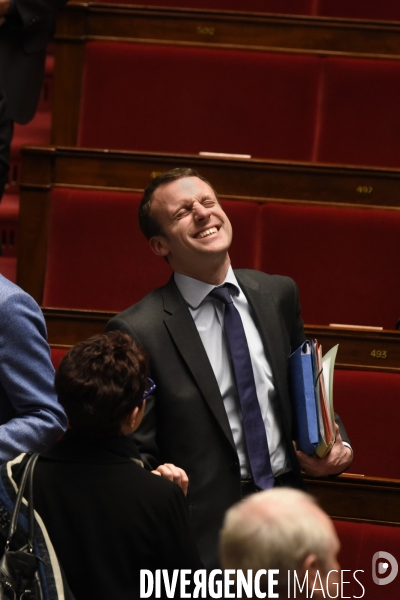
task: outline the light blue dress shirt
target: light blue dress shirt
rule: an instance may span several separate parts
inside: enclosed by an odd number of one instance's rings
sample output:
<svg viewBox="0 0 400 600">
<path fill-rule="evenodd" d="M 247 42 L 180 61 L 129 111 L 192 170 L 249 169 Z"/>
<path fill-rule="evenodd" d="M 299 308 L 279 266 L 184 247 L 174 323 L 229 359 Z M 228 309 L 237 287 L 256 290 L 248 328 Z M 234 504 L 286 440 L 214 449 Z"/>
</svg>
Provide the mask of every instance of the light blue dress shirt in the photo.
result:
<svg viewBox="0 0 400 600">
<path fill-rule="evenodd" d="M 244 436 L 240 406 L 226 339 L 224 333 L 224 305 L 206 296 L 216 287 L 214 286 L 175 272 L 175 282 L 180 292 L 188 305 L 218 383 L 238 454 L 242 479 L 250 476 Z M 237 290 L 237 295 L 233 296 L 234 305 L 240 313 L 249 347 L 258 398 L 266 431 L 273 475 L 277 476 L 291 469 L 277 416 L 273 410 L 273 400 L 276 396 L 271 369 L 266 357 L 262 341 L 253 317 L 251 308 L 230 266 L 225 282 L 233 284 Z"/>
</svg>

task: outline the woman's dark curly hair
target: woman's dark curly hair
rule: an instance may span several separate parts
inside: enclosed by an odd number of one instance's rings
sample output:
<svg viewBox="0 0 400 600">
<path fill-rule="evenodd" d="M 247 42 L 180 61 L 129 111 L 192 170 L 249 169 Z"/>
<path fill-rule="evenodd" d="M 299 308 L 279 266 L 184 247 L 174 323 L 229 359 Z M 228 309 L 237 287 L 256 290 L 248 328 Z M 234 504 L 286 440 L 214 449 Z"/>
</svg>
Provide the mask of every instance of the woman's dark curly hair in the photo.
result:
<svg viewBox="0 0 400 600">
<path fill-rule="evenodd" d="M 129 335 L 115 330 L 91 338 L 74 346 L 63 359 L 56 374 L 55 385 L 59 400 L 66 412 L 72 429 L 84 432 L 89 436 L 107 437 L 119 434 L 124 420 L 142 400 L 149 372 L 149 366 L 147 354 L 133 340 Z"/>
</svg>

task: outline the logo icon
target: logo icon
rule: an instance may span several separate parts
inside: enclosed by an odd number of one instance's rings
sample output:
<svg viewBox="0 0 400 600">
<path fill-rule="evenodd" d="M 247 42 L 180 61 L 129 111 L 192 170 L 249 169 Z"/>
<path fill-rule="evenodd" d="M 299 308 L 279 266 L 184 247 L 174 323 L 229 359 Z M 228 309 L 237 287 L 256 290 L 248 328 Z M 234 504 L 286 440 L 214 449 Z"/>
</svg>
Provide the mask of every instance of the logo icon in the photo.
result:
<svg viewBox="0 0 400 600">
<path fill-rule="evenodd" d="M 380 551 L 375 553 L 372 559 L 372 577 L 375 584 L 380 585 L 386 585 L 390 583 L 394 580 L 398 573 L 398 565 L 397 561 L 393 555 L 384 551 Z M 388 573 L 385 577 L 379 577 L 383 574 Z M 391 568 L 389 573 L 388 571 L 390 563 Z M 378 559 L 385 559 L 385 563 L 384 561 Z"/>
</svg>

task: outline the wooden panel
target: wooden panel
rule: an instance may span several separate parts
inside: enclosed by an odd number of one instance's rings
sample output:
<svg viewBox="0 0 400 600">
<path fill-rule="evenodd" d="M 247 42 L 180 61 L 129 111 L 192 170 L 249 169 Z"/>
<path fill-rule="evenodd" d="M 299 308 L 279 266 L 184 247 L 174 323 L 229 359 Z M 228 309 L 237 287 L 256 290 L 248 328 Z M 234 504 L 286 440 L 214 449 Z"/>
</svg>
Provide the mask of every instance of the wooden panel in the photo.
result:
<svg viewBox="0 0 400 600">
<path fill-rule="evenodd" d="M 305 325 L 306 338 L 312 339 L 316 337 L 323 346 L 324 353 L 338 343 L 339 349 L 336 364 L 337 368 L 359 369 L 394 372 L 400 372 L 400 332 L 392 331 L 373 332 L 343 329 L 333 329 L 326 327 Z M 43 312 L 47 323 L 49 343 L 71 345 L 103 331 L 109 319 L 113 317 L 115 313 L 106 311 L 95 311 L 64 309 L 44 307 Z M 387 354 L 384 358 L 378 358 L 376 354 L 372 355 L 373 350 L 385 350 Z"/>
<path fill-rule="evenodd" d="M 375 370 L 391 372 L 400 372 L 400 331 L 360 331 L 356 329 L 340 329 L 310 325 L 305 325 L 305 332 L 308 339 L 317 338 L 322 345 L 324 354 L 335 345 L 339 344 L 336 366 L 340 368 Z"/>
<path fill-rule="evenodd" d="M 194 168 L 211 182 L 222 196 L 248 197 L 261 202 L 266 199 L 284 199 L 298 201 L 328 202 L 381 207 L 400 207 L 400 170 L 379 168 L 351 167 L 340 165 L 311 164 L 306 162 L 278 161 L 258 159 L 210 158 L 191 155 L 130 152 L 59 147 L 55 148 L 23 148 L 22 188 L 35 188 L 47 185 L 58 185 L 129 190 L 143 189 L 153 177 L 171 168 L 186 166 Z"/>
<path fill-rule="evenodd" d="M 49 190 L 54 186 L 90 188 L 138 191 L 143 189 L 152 177 L 173 167 L 184 166 L 192 167 L 209 180 L 223 197 L 254 202 L 281 201 L 296 202 L 313 201 L 368 206 L 372 211 L 375 206 L 385 206 L 397 211 L 400 195 L 400 171 L 379 169 L 363 169 L 261 160 L 242 160 L 206 158 L 196 156 L 102 151 L 68 148 L 24 148 L 23 153 L 23 164 L 21 186 L 21 212 L 18 277 L 18 283 L 41 304 L 42 300 L 46 256 L 47 234 L 47 210 Z M 349 349 L 346 363 L 370 366 L 368 356 L 374 348 L 373 340 L 368 343 L 357 357 L 353 357 L 353 348 Z M 384 366 L 397 369 L 398 357 L 389 340 L 386 349 L 389 357 Z M 372 184 L 370 193 L 359 193 L 356 188 L 359 182 Z M 345 335 L 342 342 L 343 351 L 347 347 Z"/>
<path fill-rule="evenodd" d="M 400 25 L 387 23 L 366 23 L 361 21 L 298 16 L 300 17 L 239 13 L 223 11 L 160 8 L 87 4 L 74 3 L 67 6 L 60 16 L 57 28 L 57 40 L 96 39 L 133 40 L 148 40 L 160 42 L 189 43 L 198 45 L 227 46 L 249 48 L 329 53 L 344 53 L 393 57 L 400 56 Z"/>
<path fill-rule="evenodd" d="M 322 508 L 333 518 L 344 519 L 390 525 L 400 525 L 400 480 L 393 480 L 376 478 L 358 477 L 347 473 L 333 479 L 316 479 L 306 478 L 307 490 L 317 498 Z"/>
<path fill-rule="evenodd" d="M 85 340 L 94 335 L 103 333 L 107 322 L 116 314 L 111 312 L 60 309 L 44 307 L 42 310 L 46 321 L 49 344 L 53 346 L 71 346 L 80 341 Z"/>
<path fill-rule="evenodd" d="M 34 191 L 21 190 L 20 195 L 19 232 L 17 259 L 17 283 L 32 295 L 32 296 L 40 305 L 43 293 L 46 262 L 47 236 L 48 224 L 49 190 L 45 189 L 42 191 Z"/>
<path fill-rule="evenodd" d="M 53 90 L 52 115 L 52 143 L 67 145 L 75 145 L 77 136 L 79 117 L 84 59 L 84 45 L 78 33 L 80 29 L 77 25 L 76 30 L 76 39 L 70 43 L 59 43 L 56 45 L 55 60 L 55 68 Z"/>
</svg>

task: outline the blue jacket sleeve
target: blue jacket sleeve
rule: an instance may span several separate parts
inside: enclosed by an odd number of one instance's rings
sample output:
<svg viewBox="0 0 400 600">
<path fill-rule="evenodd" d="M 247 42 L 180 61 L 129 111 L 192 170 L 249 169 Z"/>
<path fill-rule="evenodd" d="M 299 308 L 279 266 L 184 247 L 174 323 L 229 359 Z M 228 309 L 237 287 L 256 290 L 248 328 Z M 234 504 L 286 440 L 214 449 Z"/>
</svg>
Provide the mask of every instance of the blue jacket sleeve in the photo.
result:
<svg viewBox="0 0 400 600">
<path fill-rule="evenodd" d="M 51 362 L 49 347 L 47 343 L 45 322 L 40 308 L 30 296 L 15 286 L 0 295 L 0 463 L 27 451 L 41 451 L 55 442 L 66 429 L 67 419 L 62 407 L 58 402 L 54 389 L 54 369 Z"/>
</svg>

